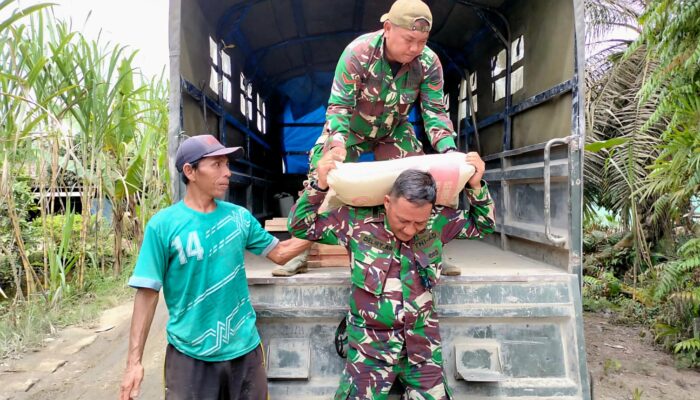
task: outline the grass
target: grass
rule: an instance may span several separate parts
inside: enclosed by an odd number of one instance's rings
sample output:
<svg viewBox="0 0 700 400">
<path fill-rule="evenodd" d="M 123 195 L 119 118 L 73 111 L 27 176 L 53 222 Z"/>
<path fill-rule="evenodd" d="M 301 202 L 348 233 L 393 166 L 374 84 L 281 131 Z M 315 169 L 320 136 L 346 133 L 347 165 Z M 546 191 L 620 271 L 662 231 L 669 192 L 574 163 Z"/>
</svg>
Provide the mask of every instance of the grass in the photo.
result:
<svg viewBox="0 0 700 400">
<path fill-rule="evenodd" d="M 55 333 L 58 329 L 71 325 L 89 324 L 97 319 L 103 311 L 122 303 L 133 295 L 133 290 L 126 286 L 126 278 L 130 271 L 126 271 L 123 275 L 115 278 L 110 276 L 104 277 L 96 273 L 85 280 L 89 283 L 84 291 L 72 294 L 54 307 L 49 307 L 42 297 L 12 305 L 8 302 L 4 305 L 0 302 L 0 359 L 18 357 L 23 352 L 41 347 L 45 338 Z"/>
</svg>

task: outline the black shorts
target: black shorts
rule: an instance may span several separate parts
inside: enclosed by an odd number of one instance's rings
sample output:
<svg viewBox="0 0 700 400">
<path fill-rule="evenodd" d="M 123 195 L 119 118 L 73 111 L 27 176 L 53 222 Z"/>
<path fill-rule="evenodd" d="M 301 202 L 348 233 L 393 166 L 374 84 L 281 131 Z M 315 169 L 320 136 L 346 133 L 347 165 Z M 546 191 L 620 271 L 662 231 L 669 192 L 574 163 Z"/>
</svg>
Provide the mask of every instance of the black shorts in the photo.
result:
<svg viewBox="0 0 700 400">
<path fill-rule="evenodd" d="M 268 400 L 267 378 L 263 352 L 261 344 L 251 352 L 232 360 L 220 362 L 206 362 L 189 357 L 168 344 L 166 351 L 165 364 L 165 400 Z"/>
</svg>

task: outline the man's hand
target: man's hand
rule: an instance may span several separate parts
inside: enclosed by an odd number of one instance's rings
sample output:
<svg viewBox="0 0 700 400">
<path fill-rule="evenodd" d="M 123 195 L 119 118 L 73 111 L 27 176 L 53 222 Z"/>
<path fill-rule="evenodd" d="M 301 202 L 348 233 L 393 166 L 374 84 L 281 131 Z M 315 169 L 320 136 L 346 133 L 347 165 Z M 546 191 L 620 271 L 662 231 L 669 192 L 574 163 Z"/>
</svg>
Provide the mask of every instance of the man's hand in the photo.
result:
<svg viewBox="0 0 700 400">
<path fill-rule="evenodd" d="M 481 182 L 485 169 L 485 165 L 484 161 L 480 158 L 479 154 L 475 152 L 470 152 L 466 154 L 466 162 L 474 166 L 475 171 L 471 178 L 469 179 L 468 184 L 472 189 L 477 190 L 481 190 Z"/>
<path fill-rule="evenodd" d="M 322 158 L 319 161 L 317 166 L 318 180 L 317 184 L 320 189 L 324 190 L 328 188 L 327 178 L 329 171 L 336 168 L 336 162 L 344 162 L 345 156 L 339 152 L 334 151 L 340 148 L 335 148 L 323 154 Z M 344 153 L 346 149 L 342 149 Z"/>
<path fill-rule="evenodd" d="M 137 399 L 140 393 L 140 386 L 144 376 L 144 369 L 140 362 L 127 367 L 121 385 L 120 400 L 128 400 Z"/>
<path fill-rule="evenodd" d="M 334 147 L 330 149 L 330 152 L 333 153 L 339 157 L 338 161 L 343 162 L 347 156 L 347 150 L 343 147 Z"/>
<path fill-rule="evenodd" d="M 159 292 L 148 288 L 139 288 L 136 293 L 134 300 L 134 310 L 132 316 L 130 331 L 127 364 L 126 368 L 120 389 L 120 400 L 127 400 L 136 399 L 140 393 L 140 386 L 144 376 L 144 369 L 141 362 L 146 341 L 158 303 L 159 297 Z"/>
</svg>

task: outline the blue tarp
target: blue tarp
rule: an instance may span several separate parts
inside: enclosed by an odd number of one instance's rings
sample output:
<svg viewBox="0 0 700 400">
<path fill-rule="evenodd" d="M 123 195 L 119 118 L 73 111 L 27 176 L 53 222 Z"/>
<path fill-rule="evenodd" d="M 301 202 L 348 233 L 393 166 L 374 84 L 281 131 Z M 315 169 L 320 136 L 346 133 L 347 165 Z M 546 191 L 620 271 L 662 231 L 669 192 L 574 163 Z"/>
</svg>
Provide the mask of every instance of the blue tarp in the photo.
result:
<svg viewBox="0 0 700 400">
<path fill-rule="evenodd" d="M 306 77 L 297 78 L 286 82 L 281 86 L 282 92 L 287 94 L 289 100 L 285 106 L 282 117 L 283 157 L 286 174 L 306 174 L 308 170 L 308 153 L 322 132 L 323 125 L 325 121 L 326 103 L 329 91 L 319 90 L 328 78 L 332 80 L 332 76 L 316 77 L 316 79 L 322 78 L 314 84 L 313 80 Z M 409 119 L 414 125 L 416 133 L 420 139 L 423 135 L 422 123 L 419 119 L 418 107 L 413 107 L 410 113 Z M 359 161 L 373 161 L 375 156 L 371 153 L 366 153 L 361 156 Z"/>
<path fill-rule="evenodd" d="M 286 104 L 283 116 L 283 128 L 282 130 L 285 173 L 290 174 L 306 174 L 308 170 L 308 152 L 313 146 L 320 135 L 325 121 L 325 106 L 321 106 L 307 114 L 295 119 L 293 115 L 291 104 Z M 310 126 L 290 126 L 287 124 L 315 124 Z"/>
</svg>

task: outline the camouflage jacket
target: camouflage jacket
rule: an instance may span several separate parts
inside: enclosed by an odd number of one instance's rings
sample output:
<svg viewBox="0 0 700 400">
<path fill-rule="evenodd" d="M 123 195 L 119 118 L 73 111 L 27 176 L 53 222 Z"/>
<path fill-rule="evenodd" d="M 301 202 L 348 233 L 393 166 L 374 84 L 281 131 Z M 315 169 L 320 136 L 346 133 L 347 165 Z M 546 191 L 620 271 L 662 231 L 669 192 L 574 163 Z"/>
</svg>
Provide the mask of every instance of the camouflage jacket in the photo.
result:
<svg viewBox="0 0 700 400">
<path fill-rule="evenodd" d="M 412 125 L 408 120 L 409 111 L 419 95 L 425 129 L 433 147 L 441 153 L 456 147 L 453 136 L 454 129 L 444 106 L 443 91 L 443 73 L 441 64 L 436 54 L 426 46 L 421 55 L 408 64 L 402 65 L 394 78 L 389 62 L 384 57 L 384 36 L 381 30 L 360 36 L 348 45 L 344 51 L 336 68 L 326 118 L 323 137 L 330 137 L 330 147 L 350 146 L 360 141 L 389 135 L 414 134 Z"/>
<path fill-rule="evenodd" d="M 350 345 L 358 349 L 362 354 L 394 364 L 398 362 L 399 357 L 407 355 L 409 362 L 415 364 L 431 359 L 436 360 L 441 357 L 440 339 L 437 315 L 433 302 L 432 289 L 440 278 L 443 245 L 455 238 L 480 238 L 494 230 L 494 207 L 487 186 L 477 193 L 471 190 L 466 190 L 471 206 L 469 211 L 435 206 L 426 229 L 407 242 L 400 242 L 390 230 L 383 206 L 360 208 L 346 206 L 322 213 L 317 212 L 326 194 L 308 187 L 292 210 L 288 225 L 290 232 L 296 237 L 309 240 L 330 242 L 331 237 L 347 248 L 350 254 L 352 287 L 348 320 L 348 332 Z"/>
</svg>

